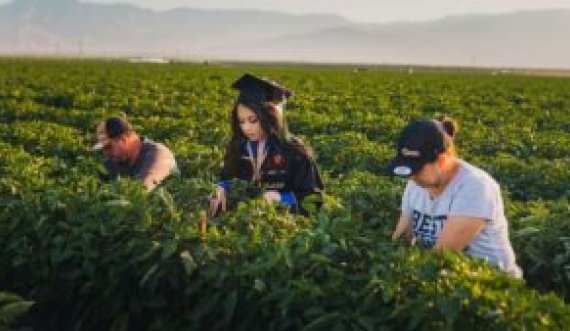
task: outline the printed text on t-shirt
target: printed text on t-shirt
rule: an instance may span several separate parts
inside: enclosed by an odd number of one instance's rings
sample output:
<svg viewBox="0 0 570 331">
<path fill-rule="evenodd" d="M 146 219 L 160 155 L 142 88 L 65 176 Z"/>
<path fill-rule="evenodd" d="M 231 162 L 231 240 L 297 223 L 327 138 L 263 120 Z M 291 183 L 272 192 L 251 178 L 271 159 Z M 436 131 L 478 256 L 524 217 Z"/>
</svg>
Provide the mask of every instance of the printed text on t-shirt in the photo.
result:
<svg viewBox="0 0 570 331">
<path fill-rule="evenodd" d="M 440 215 L 434 216 L 427 214 L 422 213 L 419 211 L 414 209 L 412 214 L 413 224 L 413 230 L 416 237 L 419 242 L 426 248 L 431 248 L 435 243 L 440 233 L 444 223 L 447 219 L 447 215 Z"/>
</svg>

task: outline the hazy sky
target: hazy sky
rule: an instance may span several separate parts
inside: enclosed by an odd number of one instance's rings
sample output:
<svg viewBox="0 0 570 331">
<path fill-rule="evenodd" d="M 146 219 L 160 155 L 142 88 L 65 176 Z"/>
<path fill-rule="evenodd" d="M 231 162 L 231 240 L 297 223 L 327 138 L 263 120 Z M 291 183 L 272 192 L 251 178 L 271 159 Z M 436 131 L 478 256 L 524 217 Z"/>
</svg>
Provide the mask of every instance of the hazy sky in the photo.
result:
<svg viewBox="0 0 570 331">
<path fill-rule="evenodd" d="M 356 21 L 373 22 L 386 22 L 408 20 L 428 20 L 453 14 L 472 13 L 502 13 L 510 11 L 555 8 L 570 8 L 570 0 L 206 0 L 80 0 L 83 1 L 107 3 L 126 2 L 149 8 L 162 10 L 177 7 L 206 8 L 230 8 L 274 10 L 300 14 L 309 13 L 333 13 Z M 0 0 L 0 3 L 6 3 L 10 0 Z M 55 1 L 53 0 L 40 0 L 44 1 Z"/>
</svg>

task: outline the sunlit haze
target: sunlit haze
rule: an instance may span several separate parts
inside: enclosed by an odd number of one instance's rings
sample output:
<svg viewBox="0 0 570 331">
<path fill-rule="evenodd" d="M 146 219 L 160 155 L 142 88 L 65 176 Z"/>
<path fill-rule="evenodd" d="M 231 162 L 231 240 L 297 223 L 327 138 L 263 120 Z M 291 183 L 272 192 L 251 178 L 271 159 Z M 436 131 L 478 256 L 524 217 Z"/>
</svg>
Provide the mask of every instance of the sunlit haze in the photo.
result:
<svg viewBox="0 0 570 331">
<path fill-rule="evenodd" d="M 482 13 L 501 13 L 524 10 L 548 9 L 557 8 L 570 8 L 570 1 L 566 0 L 401 0 L 397 1 L 389 0 L 313 0 L 309 1 L 303 0 L 244 0 L 240 1 L 230 0 L 127 0 L 82 0 L 82 2 L 111 3 L 129 3 L 142 7 L 163 10 L 182 7 L 209 9 L 255 9 L 277 11 L 299 14 L 317 13 L 338 15 L 359 22 L 384 22 L 430 20 L 440 18 L 448 15 Z M 10 2 L 6 0 L 0 0 L 0 4 Z M 54 0 L 41 0 L 45 1 L 56 1 Z"/>
</svg>

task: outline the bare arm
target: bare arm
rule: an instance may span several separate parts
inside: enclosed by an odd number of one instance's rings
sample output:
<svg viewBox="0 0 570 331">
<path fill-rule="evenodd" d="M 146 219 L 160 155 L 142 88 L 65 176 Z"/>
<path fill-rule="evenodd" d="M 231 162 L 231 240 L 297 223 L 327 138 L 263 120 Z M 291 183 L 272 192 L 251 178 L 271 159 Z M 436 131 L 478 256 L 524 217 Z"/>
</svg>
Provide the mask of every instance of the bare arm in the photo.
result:
<svg viewBox="0 0 570 331">
<path fill-rule="evenodd" d="M 442 230 L 434 247 L 434 249 L 445 250 L 462 251 L 482 229 L 485 224 L 485 220 L 480 218 L 471 218 L 451 216 L 446 222 Z"/>
<path fill-rule="evenodd" d="M 412 219 L 409 217 L 403 214 L 402 213 L 398 221 L 396 228 L 393 233 L 392 237 L 392 241 L 394 242 L 403 234 L 404 234 L 409 243 L 413 243 L 414 237 L 412 230 Z"/>
<path fill-rule="evenodd" d="M 140 178 L 144 185 L 148 190 L 152 190 L 164 179 L 171 174 L 176 167 L 176 163 L 173 155 L 169 152 L 161 151 L 155 155 L 153 155 L 153 159 L 142 173 L 141 172 Z"/>
</svg>

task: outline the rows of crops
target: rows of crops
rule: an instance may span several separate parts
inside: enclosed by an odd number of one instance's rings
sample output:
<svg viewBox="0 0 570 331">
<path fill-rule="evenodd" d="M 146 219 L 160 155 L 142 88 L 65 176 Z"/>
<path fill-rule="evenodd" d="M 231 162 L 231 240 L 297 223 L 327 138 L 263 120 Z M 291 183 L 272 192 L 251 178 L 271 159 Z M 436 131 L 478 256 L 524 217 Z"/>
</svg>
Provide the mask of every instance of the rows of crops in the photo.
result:
<svg viewBox="0 0 570 331">
<path fill-rule="evenodd" d="M 385 68 L 239 66 L 174 64 L 160 65 L 97 61 L 1 59 L 0 68 L 0 290 L 15 293 L 35 303 L 17 323 L 43 330 L 177 330 L 181 329 L 254 330 L 562 330 L 570 324 L 570 260 L 570 79 L 491 74 L 485 71 L 414 71 Z M 393 153 L 392 145 L 400 128 L 413 117 L 454 116 L 462 126 L 457 143 L 462 157 L 489 171 L 502 184 L 514 248 L 525 275 L 525 283 L 501 275 L 484 263 L 453 254 L 437 254 L 390 243 L 389 237 L 396 220 L 403 181 L 384 176 L 384 166 Z M 228 115 L 236 94 L 228 86 L 245 71 L 271 77 L 296 91 L 286 110 L 291 129 L 314 147 L 327 187 L 327 203 L 309 220 L 256 200 L 240 203 L 233 212 L 211 220 L 203 238 L 196 223 L 216 180 L 229 130 Z M 91 151 L 96 123 L 108 115 L 125 114 L 143 135 L 165 143 L 174 151 L 182 174 L 149 195 L 137 182 L 99 183 L 101 156 Z M 0 329 L 5 317 L 0 295 Z"/>
</svg>

